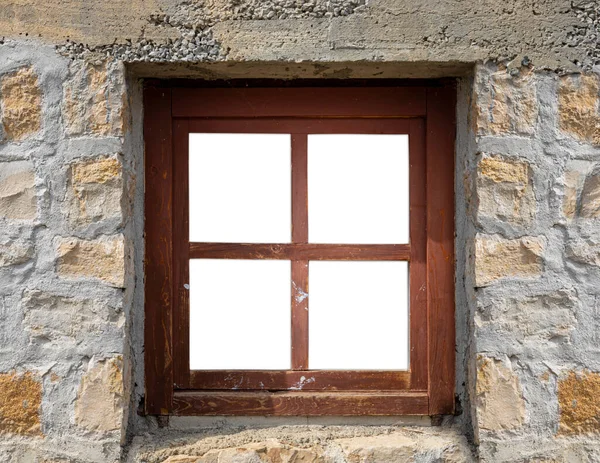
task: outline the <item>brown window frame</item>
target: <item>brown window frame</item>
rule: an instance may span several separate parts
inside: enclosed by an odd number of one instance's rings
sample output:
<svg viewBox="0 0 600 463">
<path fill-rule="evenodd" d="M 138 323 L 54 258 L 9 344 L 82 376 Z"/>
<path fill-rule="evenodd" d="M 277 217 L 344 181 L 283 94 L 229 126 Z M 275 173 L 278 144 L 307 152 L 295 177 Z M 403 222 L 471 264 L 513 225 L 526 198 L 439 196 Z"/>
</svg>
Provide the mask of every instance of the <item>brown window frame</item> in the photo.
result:
<svg viewBox="0 0 600 463">
<path fill-rule="evenodd" d="M 145 205 L 145 413 L 151 415 L 436 415 L 454 413 L 455 352 L 454 299 L 454 192 L 455 84 L 451 81 L 430 81 L 415 86 L 396 81 L 390 86 L 371 87 L 363 82 L 360 86 L 336 87 L 332 86 L 262 87 L 208 88 L 175 81 L 147 81 L 144 86 Z M 338 371 L 306 370 L 308 347 L 306 302 L 292 297 L 292 370 L 272 371 L 189 371 L 189 324 L 188 267 L 189 258 L 217 258 L 284 259 L 292 261 L 292 279 L 300 289 L 307 290 L 308 260 L 402 260 L 410 262 L 410 358 L 408 371 Z M 190 132 L 292 133 L 292 240 L 290 244 L 188 243 L 188 144 Z M 308 133 L 409 133 L 410 179 L 410 245 L 358 245 L 308 244 L 307 218 L 306 143 Z M 316 379 L 299 390 L 294 386 L 307 374 Z"/>
</svg>

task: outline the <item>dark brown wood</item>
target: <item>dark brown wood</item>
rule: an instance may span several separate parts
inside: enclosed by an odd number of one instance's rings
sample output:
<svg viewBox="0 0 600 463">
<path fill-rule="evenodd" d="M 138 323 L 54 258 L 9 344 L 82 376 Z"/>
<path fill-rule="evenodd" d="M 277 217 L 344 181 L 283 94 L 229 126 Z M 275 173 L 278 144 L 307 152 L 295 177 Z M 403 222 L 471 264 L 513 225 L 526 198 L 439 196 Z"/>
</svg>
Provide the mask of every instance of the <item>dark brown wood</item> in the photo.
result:
<svg viewBox="0 0 600 463">
<path fill-rule="evenodd" d="M 291 265 L 291 305 L 292 309 L 291 334 L 291 366 L 293 370 L 308 370 L 308 345 L 309 337 L 308 322 L 309 312 L 308 301 L 309 265 L 308 260 L 292 260 Z M 292 243 L 297 244 L 308 244 L 308 197 L 307 174 L 307 134 L 293 134 L 291 138 L 292 148 Z"/>
<path fill-rule="evenodd" d="M 308 345 L 309 335 L 308 324 L 309 310 L 308 305 L 309 301 L 308 272 L 308 260 L 295 260 L 291 262 L 291 276 L 292 280 L 291 297 L 292 315 L 291 338 L 291 366 L 293 370 L 305 370 L 309 368 L 308 357 Z"/>
<path fill-rule="evenodd" d="M 326 391 L 339 390 L 406 390 L 411 388 L 410 380 L 411 374 L 407 371 L 356 371 L 330 370 L 290 371 L 286 370 L 276 371 L 272 370 L 260 371 L 207 371 L 191 370 L 190 389 L 223 390 L 267 390 L 271 391 L 280 390 Z"/>
<path fill-rule="evenodd" d="M 429 89 L 427 96 L 427 133 L 426 137 L 427 155 L 427 260 L 428 264 L 427 275 L 429 331 L 429 373 L 430 415 L 449 414 L 454 412 L 455 361 L 455 321 L 454 312 L 455 296 L 454 270 L 455 266 L 454 249 L 454 174 L 455 120 L 455 100 L 456 90 L 453 84 L 443 88 Z"/>
<path fill-rule="evenodd" d="M 428 395 L 424 392 L 334 392 L 201 392 L 176 392 L 174 399 L 174 414 L 182 416 L 191 415 L 220 415 L 279 416 L 316 416 L 339 415 L 343 416 L 362 415 L 383 416 L 404 415 L 423 415 L 428 413 Z"/>
<path fill-rule="evenodd" d="M 292 118 L 229 118 L 217 119 L 197 118 L 190 120 L 190 131 L 194 133 L 250 133 L 321 134 L 325 133 L 360 134 L 398 134 L 409 133 L 410 119 L 396 118 L 385 119 L 375 118 L 319 118 L 296 119 Z"/>
<path fill-rule="evenodd" d="M 307 134 L 292 134 L 291 138 L 292 150 L 292 231 L 292 243 L 308 243 L 308 197 L 307 174 Z"/>
<path fill-rule="evenodd" d="M 411 246 L 410 269 L 410 303 L 409 307 L 410 319 L 410 357 L 411 383 L 414 388 L 427 389 L 428 373 L 427 326 L 427 258 L 426 254 L 427 244 L 426 176 L 425 143 L 425 121 L 421 119 L 413 119 L 411 123 L 409 135 L 410 177 L 410 242 Z"/>
<path fill-rule="evenodd" d="M 188 184 L 189 133 L 188 120 L 182 119 L 173 121 L 173 164 L 174 168 L 173 191 L 174 204 L 173 219 L 173 233 L 176 238 L 173 242 L 173 258 L 174 262 L 173 275 L 173 293 L 175 297 L 174 313 L 173 340 L 175 354 L 174 359 L 174 382 L 176 387 L 185 388 L 189 382 L 189 348 L 190 344 L 189 321 L 189 213 Z"/>
<path fill-rule="evenodd" d="M 277 244 L 221 243 L 203 243 L 191 242 L 190 247 L 190 258 L 231 259 L 258 259 L 293 260 L 359 260 L 406 261 L 410 260 L 410 245 L 406 244 L 390 245 L 322 244 L 307 244 L 297 243 Z"/>
<path fill-rule="evenodd" d="M 178 117 L 275 117 L 345 116 L 374 117 L 396 116 L 416 117 L 425 115 L 425 87 L 392 87 L 372 89 L 368 88 L 251 88 L 237 89 L 215 88 L 173 88 L 173 116 Z"/>
<path fill-rule="evenodd" d="M 172 196 L 173 173 L 172 168 L 171 98 L 170 90 L 150 87 L 144 89 L 144 104 L 145 110 L 144 125 L 145 173 L 145 255 L 144 267 L 145 283 L 145 323 L 144 346 L 145 381 L 145 413 L 155 415 L 166 415 L 172 412 L 173 381 L 172 318 L 173 304 L 172 281 L 173 275 L 172 252 L 172 215 L 173 211 Z"/>
</svg>

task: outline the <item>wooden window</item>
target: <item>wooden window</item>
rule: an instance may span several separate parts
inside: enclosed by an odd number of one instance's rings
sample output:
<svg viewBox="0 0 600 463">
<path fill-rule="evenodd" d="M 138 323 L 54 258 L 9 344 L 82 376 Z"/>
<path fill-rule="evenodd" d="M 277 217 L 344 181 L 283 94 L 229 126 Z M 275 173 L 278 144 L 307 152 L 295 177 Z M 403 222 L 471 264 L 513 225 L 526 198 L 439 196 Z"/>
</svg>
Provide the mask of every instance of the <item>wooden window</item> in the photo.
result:
<svg viewBox="0 0 600 463">
<path fill-rule="evenodd" d="M 454 137 L 455 88 L 452 83 L 434 81 L 418 86 L 395 82 L 387 86 L 319 86 L 203 87 L 177 82 L 149 81 L 144 89 L 145 193 L 145 413 L 156 415 L 435 415 L 454 412 Z"/>
</svg>

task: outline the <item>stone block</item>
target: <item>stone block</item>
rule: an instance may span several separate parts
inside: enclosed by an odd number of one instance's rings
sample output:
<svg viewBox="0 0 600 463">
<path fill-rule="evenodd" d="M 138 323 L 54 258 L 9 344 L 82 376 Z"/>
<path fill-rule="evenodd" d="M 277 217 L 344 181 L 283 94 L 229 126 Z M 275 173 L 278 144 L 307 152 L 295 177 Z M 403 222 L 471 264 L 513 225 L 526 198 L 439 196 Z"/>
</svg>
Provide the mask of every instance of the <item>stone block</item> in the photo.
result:
<svg viewBox="0 0 600 463">
<path fill-rule="evenodd" d="M 54 294 L 36 290 L 26 290 L 23 296 L 22 303 L 24 314 L 23 323 L 32 343 L 41 344 L 50 343 L 64 347 L 71 343 L 79 343 L 90 341 L 110 329 L 110 324 L 122 326 L 124 322 L 123 316 L 114 309 L 96 300 L 59 296 Z"/>
<path fill-rule="evenodd" d="M 18 220 L 31 220 L 35 218 L 37 213 L 37 200 L 35 192 L 35 176 L 33 164 L 28 161 L 14 161 L 10 162 L 0 162 L 0 217 Z"/>
<path fill-rule="evenodd" d="M 587 371 L 579 372 L 572 371 L 558 381 L 558 397 L 560 413 L 559 429 L 558 434 L 572 434 L 595 433 L 600 432 L 600 373 Z"/>
<path fill-rule="evenodd" d="M 32 67 L 24 67 L 13 73 L 3 76 L 0 81 L 0 91 L 2 111 L 2 121 L 5 138 L 11 141 L 20 141 L 39 131 L 41 127 L 42 99 L 37 76 Z"/>
<path fill-rule="evenodd" d="M 20 241 L 9 241 L 4 243 L 0 243 L 0 267 L 4 267 L 22 264 L 30 260 L 34 254 L 34 248 L 32 243 L 18 240 Z"/>
<path fill-rule="evenodd" d="M 475 403 L 477 424 L 480 431 L 500 431 L 518 428 L 523 425 L 525 417 L 525 405 L 519 380 L 509 364 L 505 364 L 498 360 L 479 354 L 477 358 L 477 378 Z"/>
<path fill-rule="evenodd" d="M 42 386 L 32 373 L 27 372 L 23 374 L 11 373 L 0 373 L 0 433 L 8 433 L 35 436 L 41 436 L 41 427 L 40 420 L 42 393 Z"/>
<path fill-rule="evenodd" d="M 481 73 L 476 90 L 475 106 L 476 118 L 476 130 L 479 135 L 498 135 L 509 134 L 530 135 L 534 134 L 538 113 L 536 82 L 535 75 L 532 71 L 524 70 L 517 76 L 511 76 L 505 68 L 491 74 Z"/>
<path fill-rule="evenodd" d="M 121 429 L 125 403 L 123 397 L 123 364 L 121 355 L 116 357 L 90 364 L 80 383 L 75 404 L 75 421 L 77 425 L 92 431 L 107 432 Z"/>
<path fill-rule="evenodd" d="M 535 278 L 541 276 L 543 269 L 543 260 L 542 256 L 545 244 L 543 238 L 537 237 L 526 237 L 510 240 L 495 236 L 477 235 L 475 243 L 475 285 L 479 287 L 488 285 L 504 278 Z"/>
<path fill-rule="evenodd" d="M 61 277 L 74 279 L 85 278 L 92 278 L 97 279 L 115 287 L 123 287 L 125 262 L 124 251 L 124 241 L 122 235 L 114 237 L 104 237 L 94 240 L 85 240 L 74 238 L 57 238 L 58 273 Z"/>
<path fill-rule="evenodd" d="M 70 179 L 69 204 L 68 214 L 73 225 L 78 226 L 100 221 L 105 219 L 121 217 L 121 201 L 123 189 L 122 172 L 121 163 L 114 157 L 102 157 L 89 161 L 85 161 L 73 164 L 70 169 L 71 175 Z"/>
<path fill-rule="evenodd" d="M 600 244 L 592 240 L 586 241 L 578 238 L 574 238 L 567 243 L 565 253 L 566 257 L 572 261 L 597 267 L 600 267 Z"/>
<path fill-rule="evenodd" d="M 600 144 L 600 126 L 599 101 L 600 83 L 597 75 L 589 74 L 591 75 L 571 76 L 563 76 L 560 81 L 558 97 L 559 103 L 559 126 L 562 131 L 580 141 L 593 143 L 597 145 Z"/>
<path fill-rule="evenodd" d="M 490 300 L 489 304 L 479 308 L 476 314 L 476 324 L 480 327 L 489 327 L 495 330 L 499 329 L 511 334 L 520 342 L 529 342 L 569 340 L 572 332 L 575 328 L 577 321 L 575 316 L 578 300 L 575 291 L 566 289 L 546 294 L 531 296 L 522 296 Z"/>
<path fill-rule="evenodd" d="M 536 203 L 532 183 L 532 171 L 528 163 L 504 158 L 499 156 L 483 156 L 478 164 L 477 180 L 478 216 L 511 223 L 527 225 L 533 221 L 536 211 Z"/>
<path fill-rule="evenodd" d="M 99 64 L 81 61 L 74 61 L 70 69 L 70 79 L 63 85 L 63 115 L 65 122 L 65 132 L 71 136 L 92 135 L 119 136 L 124 132 L 124 102 L 125 96 L 121 72 L 111 72 L 111 64 L 106 61 Z"/>
</svg>

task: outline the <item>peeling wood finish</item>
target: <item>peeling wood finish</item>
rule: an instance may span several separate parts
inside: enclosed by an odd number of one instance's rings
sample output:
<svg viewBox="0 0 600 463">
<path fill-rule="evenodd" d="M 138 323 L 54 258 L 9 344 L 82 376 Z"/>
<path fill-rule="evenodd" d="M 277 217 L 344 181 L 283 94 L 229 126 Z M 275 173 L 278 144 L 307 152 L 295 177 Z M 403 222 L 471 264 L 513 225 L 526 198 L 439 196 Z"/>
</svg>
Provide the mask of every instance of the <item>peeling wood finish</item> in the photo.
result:
<svg viewBox="0 0 600 463">
<path fill-rule="evenodd" d="M 286 370 L 276 371 L 272 370 L 258 371 L 207 371 L 191 370 L 190 389 L 221 390 L 261 390 L 265 391 L 286 390 L 321 391 L 346 390 L 407 390 L 411 388 L 411 375 L 409 371 L 364 371 L 322 370 L 290 371 Z"/>
<path fill-rule="evenodd" d="M 174 398 L 174 414 L 182 416 L 191 415 L 209 415 L 290 416 L 363 415 L 381 416 L 402 415 L 424 415 L 428 413 L 428 397 L 426 392 L 372 392 L 366 393 L 354 392 L 348 393 L 310 392 L 237 392 L 177 392 Z"/>
<path fill-rule="evenodd" d="M 229 243 L 197 243 L 190 243 L 190 258 L 225 259 L 271 259 L 308 261 L 309 260 L 367 260 L 390 261 L 410 261 L 411 250 L 409 244 L 386 245 L 330 244 L 315 244 L 299 243 L 277 244 L 251 244 Z"/>
</svg>

